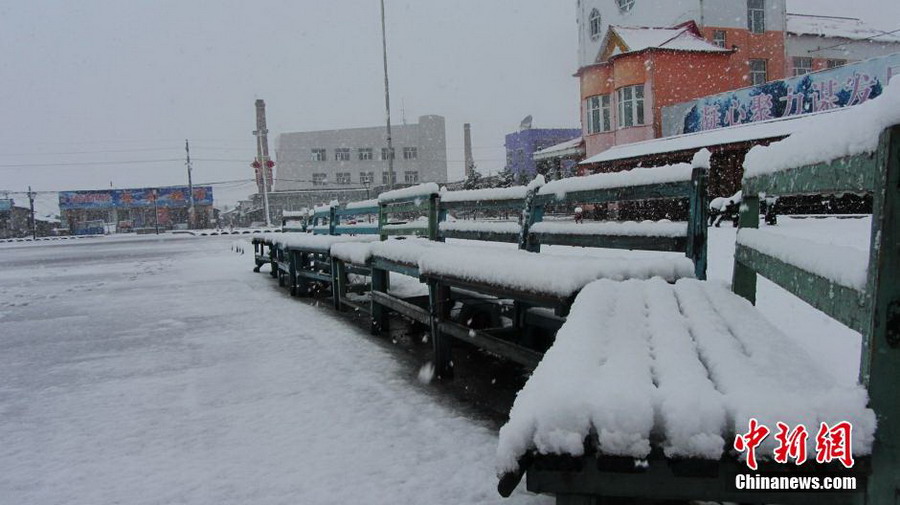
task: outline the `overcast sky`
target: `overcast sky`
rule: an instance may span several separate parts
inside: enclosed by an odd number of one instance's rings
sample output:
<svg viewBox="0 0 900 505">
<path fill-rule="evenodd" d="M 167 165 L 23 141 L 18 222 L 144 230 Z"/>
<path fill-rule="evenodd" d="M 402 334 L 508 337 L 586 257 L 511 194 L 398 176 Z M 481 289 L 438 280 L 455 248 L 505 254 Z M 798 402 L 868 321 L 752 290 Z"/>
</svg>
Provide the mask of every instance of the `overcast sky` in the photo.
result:
<svg viewBox="0 0 900 505">
<path fill-rule="evenodd" d="M 38 190 L 155 186 L 186 183 L 183 139 L 191 139 L 195 183 L 252 178 L 254 100 L 266 99 L 271 148 L 279 132 L 382 125 L 384 121 L 383 82 L 378 0 L 133 1 L 111 0 L 50 1 L 31 0 L 0 3 L 0 45 L 3 49 L 0 94 L 0 190 L 23 191 L 29 184 Z M 472 122 L 475 161 L 482 172 L 496 171 L 504 165 L 503 135 L 516 129 L 523 116 L 533 114 L 535 127 L 579 127 L 578 102 L 575 0 L 386 0 L 393 121 L 400 124 L 403 113 L 411 123 L 424 113 L 446 116 L 451 179 L 462 175 L 462 123 Z M 789 0 L 789 11 L 861 17 L 883 30 L 900 28 L 900 3 L 896 0 Z M 255 190 L 252 182 L 216 186 L 217 202 L 231 204 Z"/>
</svg>

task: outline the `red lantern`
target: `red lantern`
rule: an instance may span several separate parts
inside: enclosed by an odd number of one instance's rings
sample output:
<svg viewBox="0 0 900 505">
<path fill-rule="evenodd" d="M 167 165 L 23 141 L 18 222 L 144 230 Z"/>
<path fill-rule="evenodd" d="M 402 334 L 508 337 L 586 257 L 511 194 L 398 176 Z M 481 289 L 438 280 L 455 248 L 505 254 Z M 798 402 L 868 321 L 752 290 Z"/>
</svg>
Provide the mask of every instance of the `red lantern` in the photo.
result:
<svg viewBox="0 0 900 505">
<path fill-rule="evenodd" d="M 261 165 L 259 161 L 257 160 L 255 160 L 249 165 L 253 168 L 257 169 L 261 168 Z"/>
<path fill-rule="evenodd" d="M 266 163 L 266 167 L 268 168 L 272 168 L 275 166 L 275 162 L 271 160 L 267 160 Z"/>
</svg>

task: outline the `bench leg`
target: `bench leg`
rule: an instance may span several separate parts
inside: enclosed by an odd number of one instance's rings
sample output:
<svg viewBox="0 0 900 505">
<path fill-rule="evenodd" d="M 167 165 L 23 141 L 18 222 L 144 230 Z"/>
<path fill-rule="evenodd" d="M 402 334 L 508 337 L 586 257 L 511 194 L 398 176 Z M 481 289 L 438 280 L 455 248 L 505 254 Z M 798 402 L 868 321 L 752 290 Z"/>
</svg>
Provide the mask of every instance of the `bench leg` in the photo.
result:
<svg viewBox="0 0 900 505">
<path fill-rule="evenodd" d="M 331 260 L 332 293 L 334 308 L 339 311 L 343 310 L 342 298 L 346 296 L 348 279 L 346 271 L 346 266 L 343 261 L 333 258 Z"/>
<path fill-rule="evenodd" d="M 289 291 L 291 296 L 298 296 L 297 275 L 297 254 L 291 253 L 289 257 L 289 271 L 288 275 L 289 279 L 288 281 Z"/>
<path fill-rule="evenodd" d="M 435 376 L 441 379 L 453 379 L 452 353 L 452 336 L 444 335 L 440 330 L 440 322 L 449 319 L 452 306 L 452 302 L 450 298 L 450 288 L 437 282 L 429 282 L 429 301 L 431 316 L 430 329 L 434 355 Z"/>
<path fill-rule="evenodd" d="M 389 312 L 387 308 L 373 301 L 371 304 L 371 332 L 374 336 L 389 332 Z M 389 272 L 387 271 L 373 268 L 371 275 L 371 292 L 378 292 L 387 293 L 389 286 Z"/>
</svg>

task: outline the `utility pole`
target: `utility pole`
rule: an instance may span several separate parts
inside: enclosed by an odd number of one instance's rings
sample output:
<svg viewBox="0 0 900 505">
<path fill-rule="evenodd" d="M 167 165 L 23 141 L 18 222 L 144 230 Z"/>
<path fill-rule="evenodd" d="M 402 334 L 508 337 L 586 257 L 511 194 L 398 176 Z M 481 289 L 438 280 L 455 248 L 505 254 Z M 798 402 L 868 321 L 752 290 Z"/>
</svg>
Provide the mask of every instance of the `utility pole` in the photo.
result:
<svg viewBox="0 0 900 505">
<path fill-rule="evenodd" d="M 186 158 L 186 162 L 188 178 L 189 200 L 189 204 L 188 225 L 189 229 L 193 229 L 195 226 L 195 206 L 192 179 L 192 167 L 190 158 L 189 143 L 187 139 L 185 140 Z"/>
<path fill-rule="evenodd" d="M 388 171 L 388 189 L 392 189 L 394 184 L 394 175 L 393 162 L 394 155 L 392 143 L 390 105 L 388 73 L 386 39 L 384 0 L 381 0 L 381 16 L 382 32 L 383 52 L 384 74 L 385 94 L 387 143 Z"/>
<path fill-rule="evenodd" d="M 30 225 L 32 232 L 32 238 L 36 241 L 36 221 L 35 216 L 34 201 L 36 194 L 32 190 L 31 185 L 28 188 L 28 194 L 30 209 Z"/>
<path fill-rule="evenodd" d="M 159 223 L 158 206 L 159 188 L 153 190 L 154 213 L 155 217 L 155 230 L 157 235 L 159 235 Z"/>
<path fill-rule="evenodd" d="M 256 111 L 257 128 L 253 133 L 257 139 L 257 156 L 256 160 L 252 165 L 256 170 L 257 181 L 259 190 L 262 194 L 264 209 L 266 226 L 270 228 L 271 224 L 268 193 L 271 191 L 272 170 L 275 164 L 269 158 L 265 109 L 265 102 L 261 99 L 257 99 L 255 103 Z"/>
</svg>

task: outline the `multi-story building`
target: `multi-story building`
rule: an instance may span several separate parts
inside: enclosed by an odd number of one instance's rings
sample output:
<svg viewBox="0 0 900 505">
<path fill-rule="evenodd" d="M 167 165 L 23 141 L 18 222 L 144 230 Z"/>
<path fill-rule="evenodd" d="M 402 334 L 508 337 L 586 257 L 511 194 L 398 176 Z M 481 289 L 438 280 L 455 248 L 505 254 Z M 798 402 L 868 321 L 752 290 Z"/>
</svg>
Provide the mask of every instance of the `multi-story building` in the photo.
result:
<svg viewBox="0 0 900 505">
<path fill-rule="evenodd" d="M 785 0 L 674 0 L 663 2 L 644 0 L 579 0 L 578 13 L 579 39 L 579 69 L 577 75 L 581 82 L 582 124 L 587 157 L 616 145 L 652 139 L 661 136 L 661 107 L 711 94 L 783 77 L 785 72 Z"/>
<path fill-rule="evenodd" d="M 578 0 L 579 77 L 581 85 L 581 117 L 585 153 L 589 158 L 614 146 L 664 137 L 663 108 L 718 93 L 759 85 L 782 78 L 900 51 L 900 36 L 868 28 L 857 19 L 828 17 L 786 13 L 786 0 L 668 0 L 664 2 L 645 0 Z M 726 126 L 738 118 L 726 115 L 714 119 Z"/>
<path fill-rule="evenodd" d="M 420 116 L 418 124 L 392 125 L 393 154 L 388 151 L 384 126 L 306 132 L 284 133 L 279 136 L 276 148 L 277 166 L 275 193 L 296 190 L 331 190 L 375 187 L 388 184 L 388 159 L 393 156 L 394 184 L 415 184 L 423 182 L 447 182 L 447 161 L 445 121 L 441 115 Z"/>
<path fill-rule="evenodd" d="M 787 13 L 786 51 L 788 56 L 788 76 L 798 76 L 811 72 L 833 68 L 857 61 L 900 52 L 900 33 L 888 33 L 871 27 L 856 18 Z"/>
<path fill-rule="evenodd" d="M 581 135 L 581 129 L 555 129 L 525 128 L 516 132 L 507 134 L 505 138 L 506 158 L 506 165 L 517 180 L 530 180 L 539 171 L 534 156 L 535 152 L 557 144 L 577 138 Z"/>
</svg>

